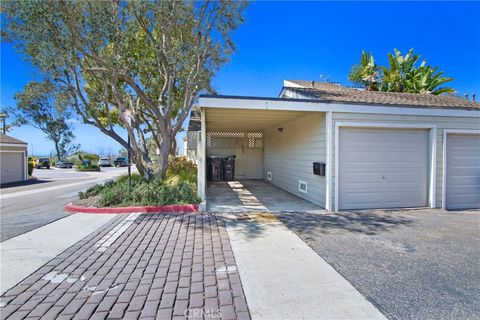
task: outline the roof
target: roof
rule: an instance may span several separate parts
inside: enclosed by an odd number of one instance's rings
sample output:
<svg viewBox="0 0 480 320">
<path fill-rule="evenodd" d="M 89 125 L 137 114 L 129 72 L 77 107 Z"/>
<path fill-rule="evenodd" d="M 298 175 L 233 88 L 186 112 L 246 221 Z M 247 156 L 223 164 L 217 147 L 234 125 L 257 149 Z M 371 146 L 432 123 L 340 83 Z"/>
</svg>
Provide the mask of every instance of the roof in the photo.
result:
<svg viewBox="0 0 480 320">
<path fill-rule="evenodd" d="M 20 140 L 7 135 L 1 134 L 0 135 L 0 143 L 3 144 L 14 144 L 23 145 L 27 145 L 27 143 Z"/>
<path fill-rule="evenodd" d="M 476 109 L 480 109 L 480 103 L 455 96 L 450 96 L 425 94 L 369 91 L 347 87 L 341 85 L 336 83 L 308 81 L 300 80 L 286 80 L 283 88 L 315 100 L 328 103 L 373 104 L 418 107 L 447 108 Z"/>
<path fill-rule="evenodd" d="M 188 126 L 188 131 L 200 131 L 201 129 L 201 111 L 199 107 L 193 106 L 190 115 L 189 125 Z"/>
</svg>

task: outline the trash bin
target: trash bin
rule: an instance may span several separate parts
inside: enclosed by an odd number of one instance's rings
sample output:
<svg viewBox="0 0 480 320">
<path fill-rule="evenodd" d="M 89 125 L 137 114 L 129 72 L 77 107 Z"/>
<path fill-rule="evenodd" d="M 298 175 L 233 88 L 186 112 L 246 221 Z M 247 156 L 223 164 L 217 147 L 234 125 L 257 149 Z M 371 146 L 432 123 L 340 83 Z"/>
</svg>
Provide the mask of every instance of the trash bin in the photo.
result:
<svg viewBox="0 0 480 320">
<path fill-rule="evenodd" d="M 219 156 L 211 156 L 211 181 L 223 181 L 224 179 L 224 168 L 223 164 L 224 162 L 224 158 Z"/>
<path fill-rule="evenodd" d="M 227 181 L 233 181 L 234 179 L 235 173 L 235 160 L 236 156 L 234 155 L 233 155 L 225 158 L 224 163 L 224 180 Z"/>
<path fill-rule="evenodd" d="M 206 169 L 207 181 L 212 181 L 212 163 L 210 155 L 209 157 L 207 157 L 206 165 Z"/>
</svg>

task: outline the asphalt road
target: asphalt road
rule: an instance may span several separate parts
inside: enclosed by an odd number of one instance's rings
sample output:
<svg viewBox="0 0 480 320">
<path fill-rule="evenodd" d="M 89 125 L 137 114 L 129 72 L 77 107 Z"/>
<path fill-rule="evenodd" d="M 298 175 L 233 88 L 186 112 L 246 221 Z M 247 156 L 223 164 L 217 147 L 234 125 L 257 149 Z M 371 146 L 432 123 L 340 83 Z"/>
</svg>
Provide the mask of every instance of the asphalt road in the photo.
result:
<svg viewBox="0 0 480 320">
<path fill-rule="evenodd" d="M 78 192 L 86 189 L 100 182 L 106 181 L 127 173 L 127 168 L 102 168 L 102 172 L 77 172 L 73 169 L 35 169 L 33 175 L 37 177 L 37 181 L 22 185 L 2 188 L 0 198 L 1 202 L 0 219 L 0 242 L 4 241 L 52 222 L 65 217 L 70 214 L 63 211 L 64 205 L 75 200 L 78 196 Z"/>
<path fill-rule="evenodd" d="M 417 209 L 413 210 L 379 210 L 320 214 L 302 213 L 282 213 L 279 218 L 373 303 L 390 319 L 477 319 L 480 314 L 480 232 L 480 210 L 445 212 L 429 209 Z"/>
</svg>

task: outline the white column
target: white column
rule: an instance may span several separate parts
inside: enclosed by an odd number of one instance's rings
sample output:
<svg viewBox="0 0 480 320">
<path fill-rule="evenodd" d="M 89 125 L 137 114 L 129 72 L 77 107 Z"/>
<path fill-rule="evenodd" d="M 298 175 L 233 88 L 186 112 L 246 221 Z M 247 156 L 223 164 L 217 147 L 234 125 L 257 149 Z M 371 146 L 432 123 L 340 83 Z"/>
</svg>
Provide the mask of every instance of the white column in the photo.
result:
<svg viewBox="0 0 480 320">
<path fill-rule="evenodd" d="M 201 107 L 201 130 L 198 134 L 197 149 L 197 195 L 202 201 L 206 201 L 206 130 L 205 113 L 205 109 Z"/>
<path fill-rule="evenodd" d="M 325 118 L 326 124 L 326 173 L 325 171 L 326 179 L 326 193 L 325 208 L 329 211 L 333 211 L 332 202 L 332 163 L 333 165 L 332 156 L 332 147 L 333 143 L 332 138 L 333 140 L 332 133 L 332 127 L 333 123 L 332 118 L 332 112 L 328 111 Z"/>
</svg>

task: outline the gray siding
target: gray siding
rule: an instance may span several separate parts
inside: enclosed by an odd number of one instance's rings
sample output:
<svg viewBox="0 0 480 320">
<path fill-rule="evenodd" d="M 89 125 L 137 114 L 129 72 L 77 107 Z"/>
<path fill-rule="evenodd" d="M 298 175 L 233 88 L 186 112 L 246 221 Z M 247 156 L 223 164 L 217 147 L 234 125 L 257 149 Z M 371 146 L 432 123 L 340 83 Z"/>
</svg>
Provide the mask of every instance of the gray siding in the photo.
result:
<svg viewBox="0 0 480 320">
<path fill-rule="evenodd" d="M 414 124 L 429 124 L 436 126 L 437 130 L 436 143 L 436 174 L 435 207 L 441 207 L 442 203 L 443 162 L 443 129 L 453 129 L 476 130 L 480 130 L 480 118 L 454 117 L 415 116 L 390 115 L 372 114 L 338 113 L 333 113 L 333 129 L 337 122 L 355 122 L 378 123 L 391 123 Z M 332 186 L 335 188 L 335 141 L 335 130 L 332 129 L 332 143 L 333 149 L 332 162 Z M 332 192 L 332 203 L 334 203 L 335 192 Z"/>
<path fill-rule="evenodd" d="M 316 161 L 326 162 L 326 154 L 325 113 L 314 113 L 306 115 L 281 125 L 283 132 L 279 132 L 276 127 L 265 132 L 264 157 L 264 177 L 267 182 L 266 174 L 271 171 L 273 180 L 271 182 L 275 185 L 283 189 L 321 206 L 325 208 L 325 192 L 326 182 L 325 177 L 314 175 L 312 171 L 312 163 Z M 308 183 L 308 193 L 303 193 L 298 190 L 299 179 Z"/>
</svg>

